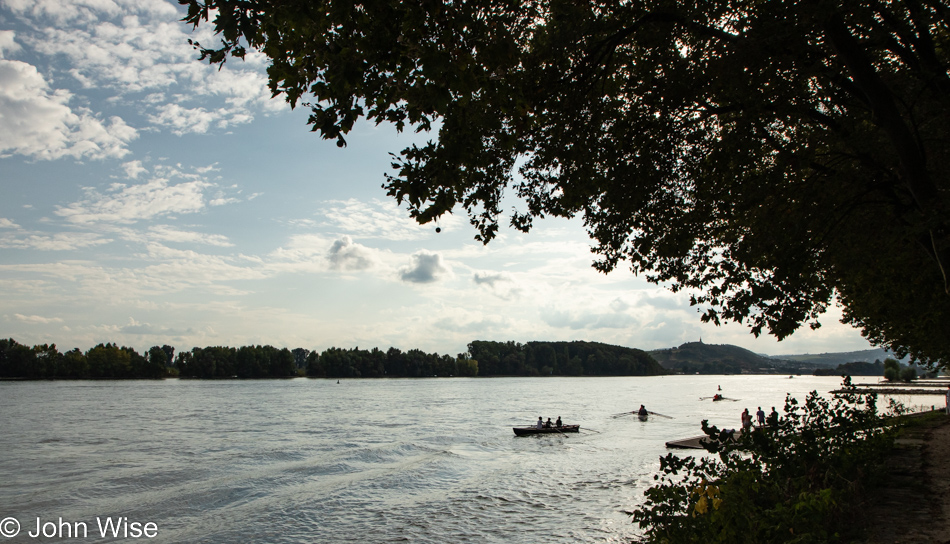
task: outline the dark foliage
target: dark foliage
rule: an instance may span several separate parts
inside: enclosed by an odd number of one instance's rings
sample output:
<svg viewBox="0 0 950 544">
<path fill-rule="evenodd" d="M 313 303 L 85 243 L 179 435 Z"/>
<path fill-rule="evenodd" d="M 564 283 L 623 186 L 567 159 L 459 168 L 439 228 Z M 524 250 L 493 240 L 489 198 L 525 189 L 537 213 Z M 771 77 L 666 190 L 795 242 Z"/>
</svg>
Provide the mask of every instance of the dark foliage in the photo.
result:
<svg viewBox="0 0 950 544">
<path fill-rule="evenodd" d="M 479 362 L 479 376 L 524 376 L 557 375 L 576 376 L 580 375 L 597 376 L 620 375 L 660 375 L 668 373 L 647 353 L 641 350 L 599 343 L 579 341 L 569 342 L 529 342 L 524 344 L 509 342 L 474 341 L 467 346 L 471 356 Z"/>
<path fill-rule="evenodd" d="M 695 1 L 512 1 L 178 0 L 189 8 L 185 20 L 196 27 L 211 18 L 222 43 L 197 47 L 202 58 L 217 64 L 255 48 L 267 56 L 271 91 L 293 105 L 309 100 L 311 129 L 341 145 L 359 117 L 425 132 L 438 127 L 438 139 L 402 150 L 384 187 L 422 223 L 461 207 L 486 243 L 497 235 L 506 190 L 524 202 L 508 215 L 514 228 L 528 231 L 536 218 L 582 216 L 599 258 L 594 267 L 606 272 L 625 262 L 652 281 L 691 292 L 706 321 L 735 320 L 783 339 L 806 323 L 812 327 L 836 295 L 845 319 L 874 343 L 931 363 L 950 362 L 950 6 L 943 0 Z"/>
<path fill-rule="evenodd" d="M 83 353 L 77 348 L 61 354 L 54 344 L 46 344 L 30 347 L 19 344 L 12 338 L 0 340 L 0 378 L 42 379 L 139 378 L 162 378 L 169 374 L 166 351 L 157 346 L 150 349 L 147 357 L 141 355 L 129 347 L 120 347 L 112 343 L 100 344 Z"/>
<path fill-rule="evenodd" d="M 716 456 L 681 458 L 672 454 L 660 459 L 662 475 L 654 477 L 660 482 L 645 493 L 645 505 L 633 513 L 634 519 L 645 531 L 645 541 L 670 543 L 801 543 L 850 542 L 861 536 L 861 510 L 873 497 L 873 486 L 893 443 L 896 426 L 878 415 L 875 395 L 859 395 L 847 378 L 842 391 L 836 394 L 833 401 L 811 392 L 803 405 L 793 398 L 787 398 L 783 416 L 736 439 L 732 432 L 701 424 L 708 438 L 707 449 Z"/>
<path fill-rule="evenodd" d="M 819 369 L 814 372 L 814 375 L 833 376 L 884 376 L 885 365 L 880 360 L 873 363 L 861 361 L 839 364 L 836 369 Z"/>
</svg>

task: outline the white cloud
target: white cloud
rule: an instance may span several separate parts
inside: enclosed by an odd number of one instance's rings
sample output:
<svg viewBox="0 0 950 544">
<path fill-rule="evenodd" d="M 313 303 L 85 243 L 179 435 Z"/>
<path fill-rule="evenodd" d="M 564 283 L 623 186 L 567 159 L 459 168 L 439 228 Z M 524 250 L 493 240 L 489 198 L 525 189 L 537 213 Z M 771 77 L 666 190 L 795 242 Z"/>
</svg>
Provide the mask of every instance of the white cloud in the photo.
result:
<svg viewBox="0 0 950 544">
<path fill-rule="evenodd" d="M 286 247 L 281 247 L 270 254 L 275 261 L 296 262 L 312 261 L 316 258 L 322 259 L 332 242 L 317 234 L 304 234 L 302 235 L 296 235 L 291 237 Z"/>
<path fill-rule="evenodd" d="M 125 145 L 137 137 L 137 132 L 116 115 L 104 122 L 85 109 L 72 110 L 68 105 L 72 95 L 66 90 L 52 90 L 34 66 L 20 61 L 0 60 L 0 156 L 19 154 L 38 159 L 52 160 L 65 157 L 101 159 L 106 158 L 121 158 L 129 152 Z"/>
<path fill-rule="evenodd" d="M 20 227 L 16 223 L 9 219 L 0 217 L 0 228 L 18 228 Z"/>
<path fill-rule="evenodd" d="M 76 0 L 69 2 L 58 0 L 1 0 L 25 26 L 21 38 L 26 45 L 42 55 L 67 59 L 70 68 L 65 72 L 85 89 L 108 89 L 125 98 L 139 100 L 148 120 L 156 126 L 170 129 L 174 134 L 204 133 L 213 128 L 225 128 L 252 121 L 257 111 L 273 112 L 287 109 L 284 100 L 271 98 L 265 74 L 266 57 L 256 52 L 249 53 L 244 62 L 234 60 L 221 68 L 198 62 L 193 47 L 187 43 L 190 37 L 205 43 L 214 43 L 218 40 L 207 26 L 192 34 L 179 20 L 185 13 L 172 2 L 160 0 Z M 210 98 L 224 101 L 225 107 L 207 108 L 200 103 Z M 140 98 L 132 95 L 147 92 Z"/>
<path fill-rule="evenodd" d="M 140 174 L 147 172 L 147 170 L 142 164 L 142 160 L 136 160 L 124 163 L 123 162 L 122 166 L 126 173 L 127 178 L 132 179 L 137 179 Z"/>
<path fill-rule="evenodd" d="M 4 58 L 5 53 L 15 53 L 21 49 L 20 45 L 15 42 L 15 32 L 7 30 L 0 30 L 0 59 Z"/>
<path fill-rule="evenodd" d="M 127 334 L 153 336 L 171 337 L 192 334 L 196 331 L 192 329 L 178 329 L 162 326 L 153 325 L 150 323 L 139 322 L 130 317 L 127 325 L 115 328 L 117 332 Z"/>
<path fill-rule="evenodd" d="M 339 232 L 362 238 L 376 238 L 394 241 L 416 240 L 432 236 L 434 226 L 428 225 L 424 226 L 411 219 L 407 211 L 400 209 L 393 200 L 382 201 L 375 199 L 369 202 L 361 201 L 354 198 L 344 201 L 328 201 L 327 208 L 320 213 L 328 220 L 328 225 Z M 454 216 L 446 216 L 441 222 L 444 228 L 449 225 L 454 226 L 460 223 Z"/>
<path fill-rule="evenodd" d="M 45 25 L 42 17 L 31 18 L 40 29 L 27 39 L 27 43 L 41 53 L 51 56 L 61 55 L 68 58 L 72 67 L 70 74 L 86 86 L 111 88 L 123 93 L 164 90 L 180 82 L 197 82 L 206 68 L 194 60 L 194 52 L 188 44 L 183 25 L 175 21 L 177 11 L 158 17 L 134 14 L 124 8 L 116 14 L 100 11 L 94 15 L 94 20 L 57 21 L 54 26 Z"/>
<path fill-rule="evenodd" d="M 451 270 L 444 264 L 441 255 L 424 251 L 415 253 L 411 257 L 411 264 L 399 270 L 399 275 L 400 279 L 406 282 L 415 283 L 432 283 L 437 281 L 450 274 Z"/>
<path fill-rule="evenodd" d="M 130 223 L 163 215 L 198 212 L 205 207 L 204 191 L 210 184 L 200 180 L 171 184 L 164 178 L 155 178 L 143 184 L 127 186 L 116 183 L 111 191 L 104 194 L 92 189 L 87 189 L 87 199 L 59 208 L 55 213 L 70 222 L 78 224 L 87 224 L 99 222 Z"/>
<path fill-rule="evenodd" d="M 378 268 L 384 261 L 392 259 L 390 255 L 384 255 L 378 250 L 359 244 L 346 235 L 335 240 L 329 239 L 319 234 L 302 234 L 292 236 L 286 245 L 271 252 L 264 260 L 268 269 L 275 272 L 324 273 L 329 271 L 348 272 L 356 272 Z"/>
<path fill-rule="evenodd" d="M 22 322 L 33 324 L 42 324 L 59 323 L 63 321 L 61 318 L 49 318 L 41 316 L 35 315 L 23 315 L 18 313 L 14 315 L 15 319 Z"/>
<path fill-rule="evenodd" d="M 572 308 L 565 309 L 543 308 L 539 312 L 543 322 L 555 328 L 590 329 L 613 328 L 617 329 L 628 328 L 639 324 L 638 320 L 624 312 L 610 311 L 601 311 Z"/>
<path fill-rule="evenodd" d="M 232 197 L 226 197 L 220 196 L 210 200 L 209 205 L 213 207 L 239 202 L 239 199 Z"/>
<path fill-rule="evenodd" d="M 69 232 L 51 234 L 39 233 L 9 233 L 0 235 L 0 248 L 33 249 L 47 251 L 63 251 L 72 250 L 106 244 L 113 241 L 96 233 Z"/>
<path fill-rule="evenodd" d="M 487 289 L 493 294 L 504 300 L 508 300 L 521 294 L 523 291 L 522 287 L 516 282 L 512 274 L 505 272 L 476 271 L 472 277 L 475 284 Z"/>
<path fill-rule="evenodd" d="M 215 234 L 209 234 L 190 231 L 185 231 L 166 225 L 159 225 L 149 228 L 149 237 L 159 241 L 185 243 L 193 243 L 217 246 L 220 247 L 232 247 L 233 245 L 226 236 Z"/>
<path fill-rule="evenodd" d="M 152 292 L 173 293 L 195 288 L 205 289 L 218 296 L 237 296 L 247 294 L 246 290 L 235 287 L 232 282 L 247 280 L 259 280 L 271 277 L 272 273 L 265 270 L 252 260 L 245 259 L 240 255 L 212 255 L 200 253 L 196 251 L 175 249 L 155 243 L 148 243 L 147 254 L 139 256 L 156 263 L 134 271 L 132 276 L 127 279 L 129 288 L 133 290 L 137 296 L 151 296 Z"/>
<path fill-rule="evenodd" d="M 113 0 L 75 0 L 67 3 L 61 0 L 3 0 L 4 6 L 16 13 L 52 18 L 60 24 L 70 21 L 82 20 L 89 21 L 95 20 L 96 16 L 104 12 L 116 13 L 119 7 Z"/>
<path fill-rule="evenodd" d="M 352 241 L 349 236 L 343 236 L 332 244 L 327 253 L 327 258 L 331 267 L 336 270 L 345 270 L 350 271 L 371 269 L 375 262 L 374 256 L 368 248 Z"/>
<path fill-rule="evenodd" d="M 512 330 L 513 321 L 509 316 L 493 315 L 487 315 L 483 313 L 478 313 L 467 315 L 459 315 L 455 311 L 448 315 L 443 315 L 434 321 L 434 327 L 457 334 L 462 338 L 470 338 L 470 336 L 503 334 Z"/>
<path fill-rule="evenodd" d="M 157 114 L 149 115 L 149 119 L 153 124 L 171 129 L 173 133 L 179 136 L 190 133 L 206 133 L 213 124 L 218 128 L 226 128 L 231 125 L 248 123 L 253 120 L 252 116 L 243 113 L 238 114 L 228 108 L 220 108 L 210 111 L 201 107 L 189 108 L 182 107 L 178 104 L 171 103 L 160 106 Z"/>
</svg>

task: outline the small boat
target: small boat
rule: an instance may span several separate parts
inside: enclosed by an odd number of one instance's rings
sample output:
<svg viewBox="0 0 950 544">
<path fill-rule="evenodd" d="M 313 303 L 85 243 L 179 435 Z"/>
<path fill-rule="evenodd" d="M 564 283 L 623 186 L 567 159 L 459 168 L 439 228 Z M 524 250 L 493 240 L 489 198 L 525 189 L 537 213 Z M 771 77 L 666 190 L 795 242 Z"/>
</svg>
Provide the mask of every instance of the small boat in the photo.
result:
<svg viewBox="0 0 950 544">
<path fill-rule="evenodd" d="M 641 421 L 647 421 L 649 416 L 647 415 L 649 414 L 638 414 L 638 419 Z"/>
<path fill-rule="evenodd" d="M 551 433 L 555 434 L 564 433 L 579 433 L 579 425 L 564 425 L 560 427 L 539 428 L 535 427 L 513 427 L 513 430 L 516 436 L 526 436 L 530 435 Z"/>
</svg>

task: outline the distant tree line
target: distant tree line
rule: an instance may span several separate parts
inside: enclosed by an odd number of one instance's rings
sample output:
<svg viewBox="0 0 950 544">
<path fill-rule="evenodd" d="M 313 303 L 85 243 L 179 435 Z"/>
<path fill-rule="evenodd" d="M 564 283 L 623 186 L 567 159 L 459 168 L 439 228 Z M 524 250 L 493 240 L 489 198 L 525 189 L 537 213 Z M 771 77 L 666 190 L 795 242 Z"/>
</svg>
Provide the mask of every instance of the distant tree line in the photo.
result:
<svg viewBox="0 0 950 544">
<path fill-rule="evenodd" d="M 221 346 L 211 346 L 203 348 L 195 347 L 190 351 L 180 352 L 173 363 L 180 377 L 197 378 L 268 378 L 294 377 L 298 375 L 293 353 L 287 348 L 278 348 L 268 345 L 264 346 L 256 345 L 237 348 Z"/>
<path fill-rule="evenodd" d="M 593 342 L 578 341 L 568 342 L 530 342 L 523 344 L 512 342 L 474 341 L 468 345 L 468 353 L 479 363 L 479 374 L 483 376 L 538 376 L 547 375 L 580 376 L 660 375 L 669 373 L 649 354 L 641 350 Z"/>
<path fill-rule="evenodd" d="M 417 349 L 412 349 L 405 352 L 391 346 L 386 352 L 376 348 L 370 350 L 363 350 L 356 348 L 350 350 L 332 347 L 319 354 L 311 351 L 306 357 L 306 372 L 307 376 L 332 378 L 355 377 L 371 378 L 380 377 L 410 377 L 455 376 L 472 377 L 480 375 L 478 362 L 466 354 L 460 354 L 456 356 L 427 353 Z"/>
<path fill-rule="evenodd" d="M 332 347 L 320 353 L 303 348 L 290 349 L 259 345 L 236 348 L 226 347 L 193 348 L 190 352 L 182 352 L 175 358 L 175 365 L 181 377 L 208 378 L 266 378 L 304 375 L 312 377 L 331 378 L 427 377 L 440 376 L 478 376 L 478 363 L 464 354 L 454 356 L 428 353 L 415 349 L 404 352 L 394 347 L 384 352 L 378 348 L 367 350 L 357 348 L 347 349 Z"/>
<path fill-rule="evenodd" d="M 877 360 L 873 363 L 860 361 L 841 364 L 835 369 L 818 369 L 813 373 L 817 375 L 864 376 L 882 376 L 888 381 L 899 381 L 910 382 L 918 378 L 918 366 L 914 364 L 902 365 L 897 359 L 888 358 L 883 361 Z M 921 372 L 921 377 L 932 378 L 937 376 L 936 372 L 930 370 Z"/>
<path fill-rule="evenodd" d="M 715 361 L 692 362 L 680 362 L 675 366 L 676 371 L 685 374 L 722 375 L 737 374 L 743 374 L 743 366 L 740 362 L 732 360 L 713 360 Z"/>
<path fill-rule="evenodd" d="M 814 375 L 819 376 L 884 376 L 885 366 L 879 359 L 873 363 L 864 361 L 858 361 L 840 364 L 834 369 L 826 368 L 822 368 L 814 370 Z"/>
<path fill-rule="evenodd" d="M 152 347 L 144 356 L 132 348 L 109 343 L 97 345 L 83 353 L 77 347 L 62 354 L 54 344 L 44 344 L 31 347 L 20 344 L 12 339 L 0 339 L 0 378 L 46 379 L 149 378 L 160 378 L 175 374 L 171 366 L 174 348 L 168 345 Z"/>
<path fill-rule="evenodd" d="M 180 377 L 185 378 L 276 378 L 300 376 L 331 378 L 522 376 L 563 375 L 571 376 L 640 375 L 657 375 L 667 373 L 650 355 L 641 350 L 590 342 L 530 342 L 526 343 L 475 341 L 468 345 L 468 352 L 452 356 L 412 349 L 404 352 L 394 347 L 385 350 L 345 349 L 332 347 L 320 353 L 302 348 L 291 349 L 264 345 L 235 347 L 212 346 L 175 353 L 175 348 L 167 345 L 151 347 L 143 356 L 132 348 L 110 343 L 100 344 L 84 352 L 76 348 L 61 354 L 53 343 L 28 347 L 12 339 L 0 339 L 0 378 L 35 379 L 111 379 Z"/>
<path fill-rule="evenodd" d="M 44 344 L 31 347 L 20 344 L 12 339 L 0 339 L 0 378 L 33 379 L 105 379 L 160 378 L 174 376 L 189 378 L 276 378 L 300 376 L 343 378 L 462 376 L 478 376 L 478 363 L 466 354 L 456 356 L 428 353 L 415 349 L 404 352 L 394 347 L 386 351 L 375 348 L 371 350 L 330 348 L 321 353 L 302 348 L 292 350 L 265 345 L 234 347 L 218 346 L 198 347 L 175 354 L 175 348 L 167 345 L 153 347 L 143 356 L 134 349 L 110 343 L 98 345 L 83 353 L 77 347 L 64 353 L 59 352 L 55 344 Z"/>
</svg>

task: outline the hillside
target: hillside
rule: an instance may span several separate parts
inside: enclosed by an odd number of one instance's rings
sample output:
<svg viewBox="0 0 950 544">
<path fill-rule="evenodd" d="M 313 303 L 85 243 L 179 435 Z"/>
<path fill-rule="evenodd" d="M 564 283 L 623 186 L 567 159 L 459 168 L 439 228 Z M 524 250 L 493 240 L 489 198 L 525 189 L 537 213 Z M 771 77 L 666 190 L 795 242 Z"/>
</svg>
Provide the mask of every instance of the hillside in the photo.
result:
<svg viewBox="0 0 950 544">
<path fill-rule="evenodd" d="M 706 344 L 701 342 L 689 342 L 678 347 L 655 350 L 649 352 L 663 367 L 676 373 L 725 374 L 757 373 L 778 374 L 812 372 L 816 365 L 808 362 L 789 361 L 760 355 L 738 346 Z"/>
<path fill-rule="evenodd" d="M 789 374 L 811 374 L 817 370 L 839 372 L 839 365 L 857 362 L 869 363 L 895 356 L 884 349 L 877 349 L 849 352 L 768 356 L 758 354 L 734 345 L 716 345 L 699 342 L 689 342 L 678 347 L 655 350 L 648 352 L 665 368 L 676 373 L 725 374 L 756 373 Z M 874 370 L 855 371 L 855 376 L 870 372 L 878 374 L 876 366 Z"/>
<path fill-rule="evenodd" d="M 478 362 L 478 376 L 537 376 L 542 375 L 593 376 L 660 375 L 668 373 L 650 355 L 642 350 L 594 342 L 575 341 L 569 342 L 550 342 L 534 341 L 523 344 L 512 342 L 474 341 L 467 346 L 471 357 Z"/>
<path fill-rule="evenodd" d="M 767 357 L 763 357 L 741 347 L 730 345 L 715 345 L 698 342 L 688 342 L 677 347 L 651 351 L 650 354 L 665 368 L 676 372 L 708 374 L 739 374 L 744 372 L 769 372 L 775 363 Z"/>
</svg>

